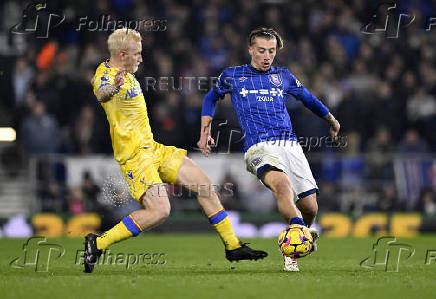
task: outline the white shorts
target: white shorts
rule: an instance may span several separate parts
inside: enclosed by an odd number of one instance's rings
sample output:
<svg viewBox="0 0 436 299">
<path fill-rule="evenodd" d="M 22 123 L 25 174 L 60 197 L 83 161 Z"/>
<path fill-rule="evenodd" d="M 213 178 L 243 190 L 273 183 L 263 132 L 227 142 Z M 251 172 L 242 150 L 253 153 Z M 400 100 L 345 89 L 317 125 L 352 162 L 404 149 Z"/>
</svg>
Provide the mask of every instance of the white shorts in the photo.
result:
<svg viewBox="0 0 436 299">
<path fill-rule="evenodd" d="M 300 145 L 297 141 L 282 140 L 278 141 L 267 141 L 258 143 L 250 147 L 245 154 L 244 157 L 246 163 L 247 171 L 259 177 L 262 172 L 272 167 L 282 171 L 288 176 L 293 190 L 296 196 L 294 196 L 294 201 L 298 201 L 300 199 L 314 193 L 318 193 L 318 187 L 313 176 L 307 160 Z"/>
</svg>

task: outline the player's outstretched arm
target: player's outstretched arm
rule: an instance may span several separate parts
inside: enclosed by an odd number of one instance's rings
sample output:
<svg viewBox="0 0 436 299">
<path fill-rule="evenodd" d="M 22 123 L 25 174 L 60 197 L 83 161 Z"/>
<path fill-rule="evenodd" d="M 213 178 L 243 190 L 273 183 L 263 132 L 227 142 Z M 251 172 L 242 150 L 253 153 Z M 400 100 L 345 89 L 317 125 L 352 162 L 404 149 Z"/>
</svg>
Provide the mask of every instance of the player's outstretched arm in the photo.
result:
<svg viewBox="0 0 436 299">
<path fill-rule="evenodd" d="M 210 153 L 211 149 L 210 145 L 216 144 L 211 136 L 211 125 L 213 117 L 215 110 L 216 104 L 220 96 L 214 89 L 211 89 L 205 96 L 203 103 L 202 109 L 201 124 L 200 139 L 197 143 L 198 148 L 202 151 L 200 152 L 207 157 Z"/>
<path fill-rule="evenodd" d="M 110 84 L 102 86 L 97 90 L 96 95 L 98 101 L 101 102 L 106 102 L 110 100 L 113 96 L 119 92 L 121 87 L 124 83 L 124 77 L 126 74 L 125 70 L 119 70 L 115 76 L 114 80 L 114 84 Z"/>
<path fill-rule="evenodd" d="M 301 93 L 299 93 L 297 88 L 295 95 L 301 100 L 305 107 L 306 107 L 318 116 L 322 118 L 329 123 L 330 127 L 330 134 L 336 142 L 340 128 L 340 124 L 330 112 L 326 106 L 314 96 L 304 87 L 297 83 L 296 85 L 300 87 Z"/>
<path fill-rule="evenodd" d="M 208 115 L 203 115 L 201 118 L 201 126 L 200 139 L 197 143 L 198 148 L 202 151 L 200 152 L 207 157 L 209 154 L 211 150 L 211 146 L 209 145 L 213 145 L 215 144 L 214 140 L 211 136 L 211 129 L 212 117 Z"/>
<path fill-rule="evenodd" d="M 327 121 L 329 123 L 330 127 L 330 134 L 333 138 L 335 141 L 338 137 L 338 135 L 340 128 L 340 124 L 330 112 L 328 114 L 323 117 L 323 119 Z"/>
</svg>

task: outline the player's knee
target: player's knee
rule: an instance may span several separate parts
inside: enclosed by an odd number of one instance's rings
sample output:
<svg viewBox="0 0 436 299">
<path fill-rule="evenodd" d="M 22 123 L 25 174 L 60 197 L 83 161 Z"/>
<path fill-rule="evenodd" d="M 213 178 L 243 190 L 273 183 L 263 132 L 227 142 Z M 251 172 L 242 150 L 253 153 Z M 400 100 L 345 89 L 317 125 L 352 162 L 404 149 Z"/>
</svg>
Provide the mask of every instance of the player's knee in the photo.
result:
<svg viewBox="0 0 436 299">
<path fill-rule="evenodd" d="M 312 206 L 308 208 L 304 213 L 308 216 L 314 218 L 317 216 L 318 208 L 317 206 Z"/>
<path fill-rule="evenodd" d="M 272 190 L 278 197 L 286 196 L 286 197 L 293 193 L 288 181 L 283 180 L 279 180 L 270 185 Z"/>
<path fill-rule="evenodd" d="M 317 206 L 316 200 L 312 201 L 311 200 L 310 204 L 306 204 L 302 207 L 300 207 L 301 212 L 305 214 L 306 216 L 313 217 L 313 218 L 317 216 L 318 208 L 318 204 Z"/>
<path fill-rule="evenodd" d="M 170 214 L 171 208 L 169 203 L 167 204 L 162 204 L 155 207 L 155 211 L 154 212 L 158 222 L 161 222 L 168 218 Z"/>
</svg>

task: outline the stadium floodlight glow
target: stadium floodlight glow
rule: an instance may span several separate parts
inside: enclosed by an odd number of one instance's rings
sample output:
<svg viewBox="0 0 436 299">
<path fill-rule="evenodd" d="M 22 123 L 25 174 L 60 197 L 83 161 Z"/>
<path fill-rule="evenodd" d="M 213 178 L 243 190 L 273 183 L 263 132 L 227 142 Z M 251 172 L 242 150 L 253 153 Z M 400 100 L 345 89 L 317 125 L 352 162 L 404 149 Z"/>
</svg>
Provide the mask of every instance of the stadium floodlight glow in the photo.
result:
<svg viewBox="0 0 436 299">
<path fill-rule="evenodd" d="M 8 127 L 0 127 L 0 142 L 11 142 L 16 140 L 16 132 L 14 128 Z"/>
</svg>

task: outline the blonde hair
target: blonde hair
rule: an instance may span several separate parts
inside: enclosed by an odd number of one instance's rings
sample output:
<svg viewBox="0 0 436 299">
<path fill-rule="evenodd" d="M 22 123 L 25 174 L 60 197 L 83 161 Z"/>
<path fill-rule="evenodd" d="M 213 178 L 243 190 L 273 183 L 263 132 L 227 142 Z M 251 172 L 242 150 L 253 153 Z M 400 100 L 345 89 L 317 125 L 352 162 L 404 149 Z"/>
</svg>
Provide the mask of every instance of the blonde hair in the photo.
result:
<svg viewBox="0 0 436 299">
<path fill-rule="evenodd" d="M 140 42 L 141 40 L 141 36 L 139 32 L 133 29 L 127 28 L 116 29 L 112 34 L 111 33 L 107 41 L 109 51 L 111 55 L 116 55 L 118 54 L 120 50 L 126 50 L 129 42 Z"/>
</svg>

